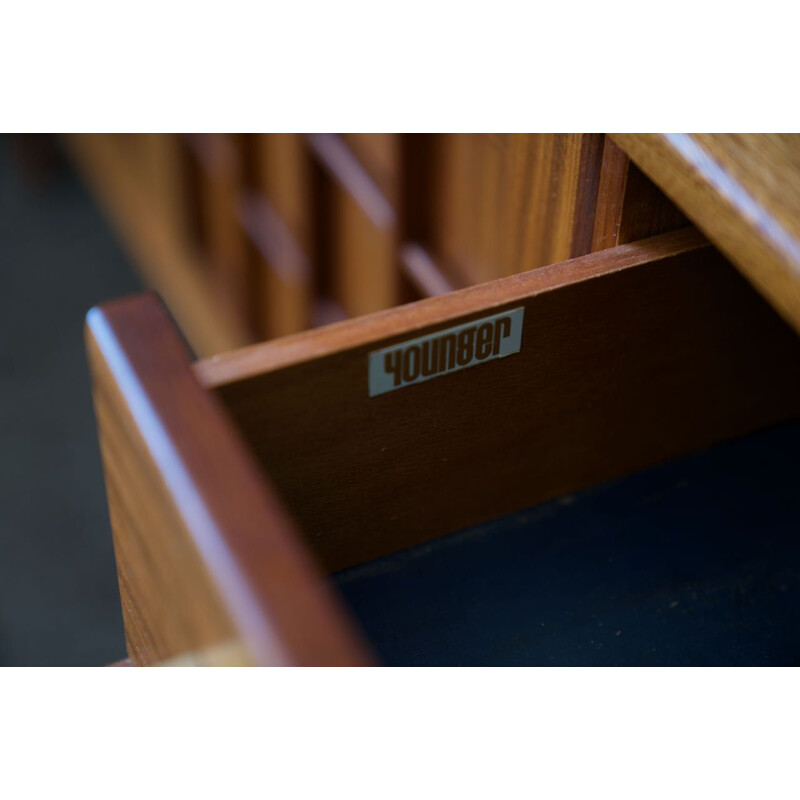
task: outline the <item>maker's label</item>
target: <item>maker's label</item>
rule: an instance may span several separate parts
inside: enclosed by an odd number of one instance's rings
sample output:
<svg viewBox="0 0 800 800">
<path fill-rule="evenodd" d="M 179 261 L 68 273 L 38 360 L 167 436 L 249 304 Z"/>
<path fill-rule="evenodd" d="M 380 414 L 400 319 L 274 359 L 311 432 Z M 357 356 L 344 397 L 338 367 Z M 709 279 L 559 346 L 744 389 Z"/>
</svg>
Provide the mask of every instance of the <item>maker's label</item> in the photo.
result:
<svg viewBox="0 0 800 800">
<path fill-rule="evenodd" d="M 473 321 L 369 353 L 369 395 L 372 397 L 498 358 L 520 352 L 524 312 L 523 306 L 512 310 Z"/>
</svg>

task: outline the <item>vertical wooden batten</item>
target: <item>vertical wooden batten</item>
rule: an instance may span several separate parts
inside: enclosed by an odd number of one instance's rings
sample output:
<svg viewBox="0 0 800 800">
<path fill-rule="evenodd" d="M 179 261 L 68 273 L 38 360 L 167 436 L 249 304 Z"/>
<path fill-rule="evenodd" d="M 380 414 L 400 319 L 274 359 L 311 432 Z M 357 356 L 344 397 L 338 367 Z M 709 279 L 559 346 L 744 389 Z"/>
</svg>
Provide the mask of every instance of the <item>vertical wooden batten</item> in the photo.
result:
<svg viewBox="0 0 800 800">
<path fill-rule="evenodd" d="M 202 234 L 205 247 L 203 255 L 204 265 L 210 273 L 210 283 L 215 288 L 220 305 L 227 305 L 242 323 L 251 338 L 254 328 L 250 298 L 252 283 L 251 265 L 247 257 L 245 235 L 239 216 L 239 209 L 244 190 L 244 167 L 239 137 L 229 134 L 189 134 L 188 140 L 200 166 L 199 181 Z"/>
<path fill-rule="evenodd" d="M 312 171 L 306 145 L 301 134 L 276 133 L 272 134 L 251 134 L 245 137 L 249 159 L 248 190 L 240 205 L 242 219 L 248 234 L 248 256 L 253 262 L 252 302 L 257 336 L 261 339 L 291 334 L 311 326 L 314 280 L 313 261 L 316 250 L 313 234 Z"/>
<path fill-rule="evenodd" d="M 358 316 L 391 307 L 397 302 L 396 261 L 396 215 L 393 207 L 344 141 L 337 134 L 310 134 L 307 138 L 310 147 L 327 178 L 325 207 L 320 211 L 329 217 L 326 221 L 326 242 L 331 295 L 348 316 Z"/>
<path fill-rule="evenodd" d="M 196 244 L 184 236 L 186 230 L 174 228 L 170 214 L 162 213 L 163 205 L 150 192 L 156 182 L 148 172 L 143 180 L 122 144 L 111 135 L 89 134 L 73 134 L 64 138 L 68 148 L 103 205 L 142 273 L 147 285 L 155 289 L 163 297 L 194 350 L 201 356 L 208 356 L 244 345 L 252 341 L 243 322 L 226 304 L 221 304 L 202 267 L 202 258 Z"/>
</svg>

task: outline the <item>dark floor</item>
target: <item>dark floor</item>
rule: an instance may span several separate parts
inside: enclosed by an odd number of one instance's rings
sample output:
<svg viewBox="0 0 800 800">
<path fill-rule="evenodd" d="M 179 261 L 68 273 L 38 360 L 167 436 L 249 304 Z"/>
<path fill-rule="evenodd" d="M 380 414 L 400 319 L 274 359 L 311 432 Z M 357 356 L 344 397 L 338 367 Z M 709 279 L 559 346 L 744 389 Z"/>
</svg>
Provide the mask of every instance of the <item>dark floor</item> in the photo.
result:
<svg viewBox="0 0 800 800">
<path fill-rule="evenodd" d="M 384 661 L 391 665 L 507 665 L 612 666 L 635 665 L 759 666 L 800 664 L 800 447 L 800 422 L 772 429 L 503 519 L 338 574 L 335 581 Z"/>
<path fill-rule="evenodd" d="M 124 657 L 124 643 L 115 570 L 82 336 L 83 315 L 94 304 L 141 288 L 128 260 L 82 185 L 64 162 L 39 183 L 19 170 L 19 155 L 14 140 L 0 136 L 0 429 L 2 437 L 0 460 L 0 665 L 101 665 Z"/>
</svg>

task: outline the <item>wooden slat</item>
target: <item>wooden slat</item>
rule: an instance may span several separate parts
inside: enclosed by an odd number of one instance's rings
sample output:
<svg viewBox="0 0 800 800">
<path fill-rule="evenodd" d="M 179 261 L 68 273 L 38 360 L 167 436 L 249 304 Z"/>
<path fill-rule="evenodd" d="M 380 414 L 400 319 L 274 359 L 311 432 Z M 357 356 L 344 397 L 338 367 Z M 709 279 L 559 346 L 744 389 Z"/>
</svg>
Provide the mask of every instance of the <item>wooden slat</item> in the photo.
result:
<svg viewBox="0 0 800 800">
<path fill-rule="evenodd" d="M 298 134 L 250 134 L 240 136 L 245 164 L 246 193 L 240 203 L 240 218 L 247 234 L 247 256 L 250 263 L 250 309 L 257 338 L 262 339 L 286 335 L 306 329 L 311 325 L 312 313 L 313 273 L 310 254 L 314 252 L 312 186 L 309 158 L 302 136 Z"/>
<path fill-rule="evenodd" d="M 280 133 L 256 135 L 254 159 L 255 163 L 255 187 L 265 195 L 268 201 L 280 216 L 289 233 L 307 256 L 311 257 L 313 252 L 311 211 L 312 207 L 310 166 L 305 143 L 301 134 Z"/>
<path fill-rule="evenodd" d="M 162 215 L 146 190 L 147 184 L 111 136 L 96 134 L 74 134 L 65 138 L 69 148 L 127 246 L 146 283 L 162 295 L 193 348 L 201 357 L 243 346 L 251 340 L 244 326 L 231 309 L 220 305 L 218 296 L 203 274 L 199 254 L 189 243 L 178 236 L 169 219 Z"/>
<path fill-rule="evenodd" d="M 436 167 L 440 159 L 440 137 L 436 134 L 403 134 L 398 136 L 397 150 L 400 167 L 400 176 L 397 200 L 397 218 L 398 241 L 402 242 L 398 253 L 400 288 L 399 303 L 407 303 L 449 292 L 467 285 L 464 276 L 446 265 L 435 261 L 428 250 L 435 239 L 436 206 L 438 173 Z"/>
<path fill-rule="evenodd" d="M 398 185 L 400 134 L 392 133 L 343 133 L 341 136 L 360 161 L 387 199 L 392 203 L 396 201 Z"/>
<path fill-rule="evenodd" d="M 253 276 L 247 256 L 245 235 L 240 221 L 239 210 L 245 190 L 244 166 L 237 138 L 230 134 L 193 134 L 188 138 L 200 165 L 199 182 L 202 235 L 206 248 L 204 258 L 211 271 L 219 303 L 230 307 L 249 333 L 254 327 L 251 299 Z"/>
<path fill-rule="evenodd" d="M 340 137 L 334 134 L 312 134 L 308 138 L 311 148 L 324 168 L 329 179 L 324 213 L 330 218 L 326 220 L 326 243 L 329 253 L 326 269 L 329 273 L 331 297 L 350 316 L 356 316 L 391 307 L 398 299 L 397 273 L 395 259 L 396 237 L 396 216 L 391 205 Z"/>
<path fill-rule="evenodd" d="M 454 291 L 455 288 L 422 247 L 414 244 L 406 244 L 401 250 L 399 256 L 401 270 L 418 292 L 420 298 L 433 297 Z"/>
<path fill-rule="evenodd" d="M 370 658 L 300 543 L 296 531 L 218 403 L 195 379 L 188 353 L 160 303 L 152 296 L 142 295 L 94 308 L 87 317 L 87 340 L 121 592 L 128 653 L 134 665 L 153 664 L 191 652 L 206 652 L 222 645 L 244 650 L 255 664 L 367 664 Z"/>
<path fill-rule="evenodd" d="M 254 284 L 251 288 L 251 299 L 254 304 L 253 314 L 258 338 L 263 339 L 287 335 L 307 329 L 311 323 L 311 291 L 312 275 L 309 261 L 277 212 L 265 198 L 256 193 L 243 200 L 240 210 L 242 224 L 248 235 L 248 256 L 251 260 Z"/>
<path fill-rule="evenodd" d="M 190 241 L 192 235 L 188 191 L 188 177 L 185 173 L 185 155 L 183 151 L 184 145 L 180 134 L 162 133 L 141 134 L 147 166 L 147 175 L 151 200 L 158 208 L 165 225 L 172 231 L 172 235 L 179 241 Z"/>
<path fill-rule="evenodd" d="M 544 501 L 800 414 L 800 340 L 722 257 L 692 229 L 626 245 L 374 315 L 242 350 L 196 364 L 197 375 L 220 396 L 328 570 L 337 570 Z M 370 399 L 367 389 L 368 353 L 388 345 L 519 305 L 526 309 L 522 347 L 519 353 Z"/>
<path fill-rule="evenodd" d="M 676 202 L 687 215 L 742 271 L 796 329 L 800 330 L 800 136 L 795 134 L 615 134 L 614 139 L 659 187 Z"/>
</svg>

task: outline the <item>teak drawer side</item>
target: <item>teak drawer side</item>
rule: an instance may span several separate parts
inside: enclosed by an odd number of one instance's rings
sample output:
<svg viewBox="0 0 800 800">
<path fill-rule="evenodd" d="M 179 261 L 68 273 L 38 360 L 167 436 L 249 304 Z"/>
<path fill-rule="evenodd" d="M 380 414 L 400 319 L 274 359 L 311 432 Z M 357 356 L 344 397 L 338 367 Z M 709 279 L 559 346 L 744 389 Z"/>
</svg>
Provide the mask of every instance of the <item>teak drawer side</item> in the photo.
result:
<svg viewBox="0 0 800 800">
<path fill-rule="evenodd" d="M 245 654 L 254 664 L 369 664 L 372 659 L 308 556 L 293 525 L 215 398 L 200 385 L 191 369 L 190 356 L 160 302 L 150 294 L 110 303 L 92 310 L 87 317 L 87 341 L 121 591 L 128 652 L 134 665 L 153 664 L 188 653 L 226 649 Z"/>
</svg>

